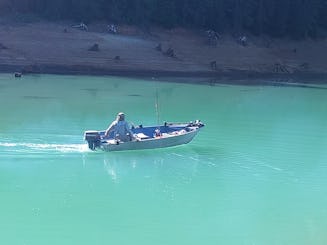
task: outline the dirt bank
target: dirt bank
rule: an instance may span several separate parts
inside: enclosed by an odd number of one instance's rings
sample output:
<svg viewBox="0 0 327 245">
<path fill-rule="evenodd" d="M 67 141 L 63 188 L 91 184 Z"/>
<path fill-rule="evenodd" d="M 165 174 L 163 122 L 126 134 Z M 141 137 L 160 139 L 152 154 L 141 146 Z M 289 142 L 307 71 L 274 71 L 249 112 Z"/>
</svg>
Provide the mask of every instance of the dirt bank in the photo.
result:
<svg viewBox="0 0 327 245">
<path fill-rule="evenodd" d="M 264 76 L 291 76 L 316 75 L 325 76 L 327 72 L 327 56 L 323 55 L 327 47 L 327 40 L 315 40 L 297 41 L 262 38 L 247 36 L 247 46 L 242 46 L 236 39 L 229 35 L 222 35 L 215 45 L 210 44 L 204 31 L 194 31 L 180 29 L 166 30 L 155 28 L 143 30 L 126 26 L 118 26 L 119 34 L 111 34 L 106 31 L 106 24 L 90 24 L 87 32 L 72 28 L 72 23 L 52 23 L 41 22 L 25 24 L 19 23 L 0 23 L 0 72 L 26 72 L 72 74 L 104 74 L 127 75 L 170 76 Z"/>
</svg>

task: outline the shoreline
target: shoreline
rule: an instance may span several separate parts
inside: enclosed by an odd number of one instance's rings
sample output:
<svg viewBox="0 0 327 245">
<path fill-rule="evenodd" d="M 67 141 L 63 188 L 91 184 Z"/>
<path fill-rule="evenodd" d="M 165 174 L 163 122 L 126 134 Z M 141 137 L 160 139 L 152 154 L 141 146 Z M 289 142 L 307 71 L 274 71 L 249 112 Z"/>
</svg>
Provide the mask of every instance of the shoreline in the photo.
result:
<svg viewBox="0 0 327 245">
<path fill-rule="evenodd" d="M 207 83 L 219 83 L 219 81 L 224 80 L 228 83 L 243 84 L 248 85 L 262 83 L 264 83 L 256 81 L 262 79 L 267 79 L 279 82 L 294 80 L 297 80 L 301 83 L 327 84 L 327 73 L 309 72 L 280 73 L 266 72 L 259 72 L 243 70 L 217 71 L 176 71 L 154 70 L 145 70 L 137 69 L 139 70 L 125 69 L 103 69 L 90 66 L 74 65 L 70 66 L 56 65 L 48 65 L 44 64 L 35 66 L 30 66 L 12 65 L 0 64 L 0 73 L 13 73 L 18 72 L 23 75 L 42 74 L 65 75 L 101 76 L 109 76 L 128 77 L 154 79 L 164 79 L 175 78 L 178 80 L 193 79 L 198 80 L 202 79 Z M 251 79 L 254 82 L 247 81 Z"/>
<path fill-rule="evenodd" d="M 222 36 L 216 45 L 209 45 L 204 31 L 179 29 L 167 30 L 153 28 L 146 34 L 136 27 L 128 26 L 119 26 L 120 34 L 109 34 L 104 28 L 105 24 L 94 24 L 89 26 L 89 32 L 73 29 L 69 23 L 36 22 L 38 23 L 12 23 L 0 24 L 0 73 L 44 74 L 116 76 L 154 78 L 170 78 L 168 77 L 195 79 L 205 79 L 213 84 L 223 80 L 236 83 L 256 84 L 260 79 L 275 80 L 299 80 L 305 83 L 327 83 L 327 56 L 320 55 L 327 49 L 327 40 L 306 40 L 300 41 L 269 39 L 261 37 L 249 36 L 249 43 L 245 46 L 235 41 L 235 38 L 227 34 Z M 91 50 L 95 45 L 97 50 Z"/>
</svg>

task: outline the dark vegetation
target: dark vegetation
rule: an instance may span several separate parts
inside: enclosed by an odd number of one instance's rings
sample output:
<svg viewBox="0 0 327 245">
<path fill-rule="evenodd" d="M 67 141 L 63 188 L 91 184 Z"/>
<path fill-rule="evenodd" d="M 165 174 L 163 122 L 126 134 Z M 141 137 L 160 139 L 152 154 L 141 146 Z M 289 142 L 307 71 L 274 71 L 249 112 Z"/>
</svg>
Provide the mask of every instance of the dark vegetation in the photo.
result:
<svg viewBox="0 0 327 245">
<path fill-rule="evenodd" d="M 220 33 L 229 32 L 238 35 L 248 32 L 257 35 L 263 34 L 276 37 L 291 37 L 295 38 L 318 37 L 323 36 L 327 29 L 327 0 L 0 0 L 0 14 L 9 13 L 25 15 L 28 14 L 52 20 L 67 20 L 82 21 L 86 23 L 94 21 L 103 20 L 114 23 L 123 23 L 137 25 L 146 27 L 153 24 L 169 28 L 178 26 L 184 27 L 212 29 Z"/>
</svg>

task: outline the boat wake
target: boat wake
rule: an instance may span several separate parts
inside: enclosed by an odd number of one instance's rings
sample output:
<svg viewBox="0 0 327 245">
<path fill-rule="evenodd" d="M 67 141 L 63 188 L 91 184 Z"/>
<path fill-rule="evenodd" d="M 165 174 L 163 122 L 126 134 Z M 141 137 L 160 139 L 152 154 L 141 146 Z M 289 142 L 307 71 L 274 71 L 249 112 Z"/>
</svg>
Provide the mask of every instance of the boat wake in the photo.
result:
<svg viewBox="0 0 327 245">
<path fill-rule="evenodd" d="M 42 153 L 46 152 L 61 153 L 76 153 L 85 152 L 89 151 L 88 146 L 85 144 L 54 144 L 32 143 L 24 143 L 26 142 L 21 143 L 1 142 L 0 143 L 0 152 L 2 151 L 6 152 L 27 153 Z"/>
</svg>

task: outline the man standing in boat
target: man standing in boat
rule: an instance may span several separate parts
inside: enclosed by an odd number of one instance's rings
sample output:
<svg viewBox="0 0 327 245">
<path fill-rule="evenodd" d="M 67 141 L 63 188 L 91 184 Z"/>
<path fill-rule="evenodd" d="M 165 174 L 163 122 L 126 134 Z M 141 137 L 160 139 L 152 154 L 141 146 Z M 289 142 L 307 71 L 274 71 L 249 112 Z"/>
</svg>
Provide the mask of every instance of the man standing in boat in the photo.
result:
<svg viewBox="0 0 327 245">
<path fill-rule="evenodd" d="M 105 132 L 105 133 L 104 137 L 108 137 L 111 132 L 113 131 L 114 133 L 114 138 L 117 140 L 124 142 L 130 141 L 134 139 L 135 139 L 133 133 L 129 127 L 128 123 L 125 120 L 125 115 L 123 112 L 119 112 L 121 113 L 118 113 L 116 120 L 113 121 Z"/>
</svg>

